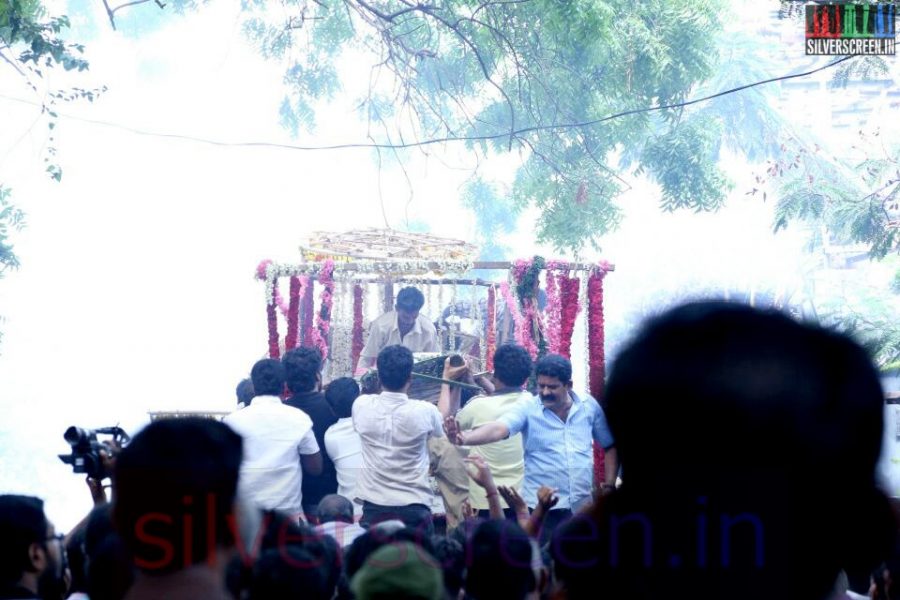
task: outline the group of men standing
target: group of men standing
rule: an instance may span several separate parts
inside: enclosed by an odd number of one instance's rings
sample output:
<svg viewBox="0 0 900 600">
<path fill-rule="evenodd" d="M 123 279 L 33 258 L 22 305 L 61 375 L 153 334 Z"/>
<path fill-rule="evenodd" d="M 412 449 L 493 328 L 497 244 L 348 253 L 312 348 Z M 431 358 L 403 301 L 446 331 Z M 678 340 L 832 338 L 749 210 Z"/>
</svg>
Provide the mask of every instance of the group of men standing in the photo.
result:
<svg viewBox="0 0 900 600">
<path fill-rule="evenodd" d="M 398 293 L 395 309 L 373 321 L 356 373 L 377 367 L 380 389 L 361 396 L 352 378 L 335 379 L 324 391 L 320 374 L 322 358 L 314 348 L 299 348 L 288 351 L 281 361 L 266 359 L 255 364 L 251 376 L 256 395 L 248 406 L 229 415 L 225 421 L 246 439 L 240 486 L 242 493 L 260 506 L 303 515 L 314 522 L 317 506 L 327 495 L 338 493 L 353 501 L 362 527 L 397 518 L 412 527 L 432 531 L 432 474 L 436 478 L 451 529 L 462 519 L 466 500 L 475 512 L 488 511 L 488 498 L 466 470 L 465 455 L 479 455 L 488 466 L 496 484 L 518 491 L 530 509 L 536 507 L 538 488 L 551 487 L 558 499 L 545 522 L 550 529 L 590 500 L 594 491 L 592 441 L 605 447 L 607 480 L 599 488 L 613 487 L 618 467 L 615 447 L 601 407 L 593 398 L 573 392 L 571 364 L 563 356 L 547 355 L 534 364 L 526 349 L 509 343 L 498 348 L 493 358 L 495 370 L 485 392 L 461 406 L 459 387 L 443 384 L 438 405 L 408 397 L 415 352 L 438 350 L 436 329 L 420 312 L 425 300 L 421 292 L 408 286 Z M 451 366 L 448 362 L 443 372 L 446 380 L 472 378 L 467 365 Z M 536 380 L 537 396 L 524 391 L 532 375 Z M 281 398 L 285 383 L 291 396 Z"/>
</svg>

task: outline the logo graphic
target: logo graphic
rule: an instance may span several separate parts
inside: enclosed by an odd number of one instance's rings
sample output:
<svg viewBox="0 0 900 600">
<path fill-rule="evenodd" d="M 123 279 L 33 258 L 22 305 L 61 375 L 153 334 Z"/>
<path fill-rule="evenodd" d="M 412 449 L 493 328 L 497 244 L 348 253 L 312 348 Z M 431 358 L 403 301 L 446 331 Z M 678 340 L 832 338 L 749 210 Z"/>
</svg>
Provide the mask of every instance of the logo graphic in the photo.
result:
<svg viewBox="0 0 900 600">
<path fill-rule="evenodd" d="M 872 4 L 842 3 L 806 5 L 806 55 L 895 55 L 896 4 L 883 2 Z"/>
</svg>

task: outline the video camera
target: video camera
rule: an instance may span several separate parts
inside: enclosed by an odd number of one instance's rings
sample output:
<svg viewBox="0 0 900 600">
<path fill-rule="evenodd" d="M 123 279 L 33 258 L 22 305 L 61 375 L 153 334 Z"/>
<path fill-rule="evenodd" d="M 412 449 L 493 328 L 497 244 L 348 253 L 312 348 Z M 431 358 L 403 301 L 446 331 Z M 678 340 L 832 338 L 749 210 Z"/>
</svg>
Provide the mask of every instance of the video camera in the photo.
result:
<svg viewBox="0 0 900 600">
<path fill-rule="evenodd" d="M 101 449 L 111 454 L 114 448 L 126 445 L 130 440 L 129 435 L 121 428 L 117 426 L 100 428 L 93 430 L 71 426 L 64 432 L 64 439 L 71 447 L 71 454 L 59 454 L 60 459 L 63 463 L 72 465 L 73 473 L 83 473 L 94 479 L 101 480 L 110 476 L 100 455 Z M 98 441 L 98 435 L 107 435 L 112 436 L 110 443 Z"/>
</svg>

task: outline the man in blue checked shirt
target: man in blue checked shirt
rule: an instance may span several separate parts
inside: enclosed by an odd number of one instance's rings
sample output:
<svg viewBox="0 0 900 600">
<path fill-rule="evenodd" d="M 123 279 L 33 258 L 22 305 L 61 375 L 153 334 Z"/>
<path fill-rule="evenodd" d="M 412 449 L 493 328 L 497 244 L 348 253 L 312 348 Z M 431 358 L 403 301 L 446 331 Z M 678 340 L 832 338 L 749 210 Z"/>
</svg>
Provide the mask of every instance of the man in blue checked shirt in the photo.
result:
<svg viewBox="0 0 900 600">
<path fill-rule="evenodd" d="M 603 410 L 595 399 L 588 395 L 580 396 L 572 391 L 571 362 L 560 355 L 547 355 L 536 362 L 535 370 L 538 395 L 522 400 L 498 420 L 470 430 L 461 431 L 454 419 L 448 418 L 446 425 L 448 435 L 457 445 L 481 445 L 498 441 L 521 432 L 523 436 L 525 463 L 525 482 L 521 495 L 530 508 L 536 507 L 538 490 L 543 484 L 555 489 L 559 499 L 555 509 L 550 512 L 545 523 L 545 534 L 549 534 L 553 528 L 591 500 L 593 488 L 593 463 L 592 440 L 605 448 L 605 465 L 606 481 L 601 486 L 601 491 L 614 488 L 618 467 L 618 458 Z"/>
</svg>

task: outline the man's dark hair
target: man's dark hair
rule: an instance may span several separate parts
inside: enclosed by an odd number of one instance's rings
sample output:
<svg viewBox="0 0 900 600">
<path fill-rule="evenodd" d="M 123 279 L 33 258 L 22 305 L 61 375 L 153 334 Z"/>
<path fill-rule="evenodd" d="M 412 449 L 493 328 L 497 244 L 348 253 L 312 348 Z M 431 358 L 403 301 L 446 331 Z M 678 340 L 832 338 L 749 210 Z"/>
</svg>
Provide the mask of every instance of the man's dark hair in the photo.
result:
<svg viewBox="0 0 900 600">
<path fill-rule="evenodd" d="M 248 377 L 240 382 L 239 383 L 236 388 L 236 394 L 238 403 L 249 406 L 255 394 L 253 383 Z"/>
<path fill-rule="evenodd" d="M 370 370 L 363 375 L 360 380 L 361 394 L 379 394 L 382 390 L 381 380 L 379 379 L 377 370 Z"/>
<path fill-rule="evenodd" d="M 16 585 L 24 573 L 32 568 L 29 552 L 30 546 L 35 543 L 45 545 L 47 540 L 48 522 L 45 515 L 42 500 L 36 497 L 20 495 L 0 495 L 0 589 L 12 587 Z"/>
<path fill-rule="evenodd" d="M 412 352 L 406 347 L 399 345 L 390 345 L 380 351 L 377 357 L 377 366 L 379 377 L 384 389 L 388 391 L 400 391 L 410 379 L 414 362 Z"/>
<path fill-rule="evenodd" d="M 251 373 L 251 381 L 254 391 L 254 395 L 265 395 L 280 396 L 284 392 L 285 378 L 285 370 L 280 361 L 273 359 L 263 359 L 256 362 L 252 368 Z"/>
<path fill-rule="evenodd" d="M 116 460 L 113 477 L 115 497 L 113 519 L 117 529 L 139 568 L 152 573 L 170 573 L 207 560 L 212 544 L 227 548 L 233 545 L 232 516 L 242 452 L 242 438 L 226 425 L 212 419 L 189 417 L 155 421 L 139 432 L 121 452 Z"/>
<path fill-rule="evenodd" d="M 354 508 L 352 502 L 348 499 L 338 494 L 328 494 L 322 498 L 317 507 L 316 514 L 320 524 L 331 522 L 353 523 L 354 519 Z"/>
<path fill-rule="evenodd" d="M 257 556 L 235 556 L 227 565 L 226 586 L 235 598 L 267 599 L 296 597 L 329 599 L 333 597 L 339 576 L 341 563 L 340 550 L 335 540 L 329 536 L 319 534 L 306 524 L 298 523 L 295 517 L 275 511 L 265 511 L 262 516 L 262 526 L 255 550 Z"/>
<path fill-rule="evenodd" d="M 504 519 L 486 521 L 480 524 L 475 531 L 470 541 L 470 557 L 465 584 L 466 594 L 476 600 L 523 600 L 529 592 L 534 591 L 537 585 L 532 568 L 532 546 L 527 534 L 518 524 Z"/>
<path fill-rule="evenodd" d="M 295 394 L 309 392 L 315 388 L 317 377 L 322 367 L 322 356 L 319 349 L 311 347 L 300 347 L 287 351 L 282 360 L 285 370 L 287 385 L 291 392 Z"/>
<path fill-rule="evenodd" d="M 251 600 L 266 600 L 278 598 L 301 598 L 313 600 L 331 600 L 334 594 L 334 587 L 328 588 L 329 574 L 327 568 L 303 545 L 288 545 L 280 549 L 270 549 L 263 551 L 253 566 L 247 597 Z"/>
<path fill-rule="evenodd" d="M 864 349 L 845 336 L 808 324 L 801 324 L 780 313 L 720 302 L 684 304 L 647 323 L 618 356 L 606 387 L 606 411 L 627 483 L 601 501 L 593 516 L 601 539 L 620 528 L 614 564 L 607 544 L 598 543 L 586 587 L 573 591 L 571 597 L 588 597 L 590 581 L 603 581 L 610 597 L 762 598 L 779 589 L 779 597 L 822 598 L 829 596 L 839 571 L 869 570 L 888 550 L 896 532 L 887 500 L 874 484 L 883 428 L 883 396 L 878 375 Z M 658 558 L 657 548 L 672 548 L 694 532 L 699 514 L 709 523 L 709 556 L 682 555 L 684 565 L 706 561 L 705 568 L 685 572 Z M 620 524 L 634 515 L 652 526 L 652 556 L 647 557 L 642 523 Z M 822 482 L 831 480 L 839 472 L 841 483 L 822 495 Z"/>
<path fill-rule="evenodd" d="M 398 292 L 396 299 L 396 309 L 408 312 L 418 312 L 424 306 L 425 300 L 423 293 L 419 290 L 413 287 L 405 287 Z"/>
<path fill-rule="evenodd" d="M 445 589 L 449 598 L 457 598 L 463 586 L 465 569 L 465 553 L 463 545 L 459 541 L 443 536 L 436 535 L 431 537 L 434 557 L 442 569 Z"/>
<path fill-rule="evenodd" d="M 505 385 L 511 387 L 520 387 L 525 384 L 532 372 L 532 359 L 526 349 L 518 345 L 512 344 L 503 344 L 494 352 L 494 377 Z"/>
<path fill-rule="evenodd" d="M 134 581 L 135 571 L 131 558 L 121 538 L 115 530 L 112 520 L 112 505 L 107 503 L 94 508 L 89 515 L 85 529 L 84 550 L 87 559 L 86 572 L 88 598 L 95 600 L 121 600 Z"/>
<path fill-rule="evenodd" d="M 352 377 L 340 377 L 330 382 L 325 390 L 325 397 L 335 414 L 339 418 L 346 418 L 352 416 L 352 407 L 355 400 L 360 394 L 360 387 Z"/>
<path fill-rule="evenodd" d="M 561 383 L 566 384 L 571 383 L 572 371 L 571 362 L 563 356 L 552 354 L 548 354 L 537 360 L 535 364 L 535 376 L 544 376 L 557 378 Z"/>
</svg>

